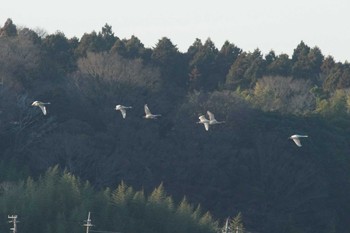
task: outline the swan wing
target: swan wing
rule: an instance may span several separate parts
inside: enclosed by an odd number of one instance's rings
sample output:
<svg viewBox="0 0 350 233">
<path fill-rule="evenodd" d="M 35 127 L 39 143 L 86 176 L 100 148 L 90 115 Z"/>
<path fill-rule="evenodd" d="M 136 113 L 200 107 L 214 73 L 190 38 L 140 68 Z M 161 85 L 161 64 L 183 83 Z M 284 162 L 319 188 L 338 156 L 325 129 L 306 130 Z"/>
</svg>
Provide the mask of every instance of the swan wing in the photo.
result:
<svg viewBox="0 0 350 233">
<path fill-rule="evenodd" d="M 204 126 L 207 132 L 209 129 L 209 123 L 204 123 Z"/>
<path fill-rule="evenodd" d="M 209 111 L 207 111 L 207 113 L 209 117 L 209 119 L 210 121 L 215 120 L 215 117 L 213 113 Z"/>
<path fill-rule="evenodd" d="M 152 115 L 152 114 L 147 105 L 146 103 L 144 106 L 144 110 L 146 115 Z"/>
<path fill-rule="evenodd" d="M 123 108 L 121 108 L 120 111 L 124 119 L 126 118 L 126 110 Z"/>
<path fill-rule="evenodd" d="M 39 106 L 45 116 L 47 114 L 46 107 L 43 105 L 39 105 Z"/>
<path fill-rule="evenodd" d="M 300 141 L 299 138 L 293 138 L 293 140 L 297 146 L 301 147 L 302 146 Z"/>
</svg>

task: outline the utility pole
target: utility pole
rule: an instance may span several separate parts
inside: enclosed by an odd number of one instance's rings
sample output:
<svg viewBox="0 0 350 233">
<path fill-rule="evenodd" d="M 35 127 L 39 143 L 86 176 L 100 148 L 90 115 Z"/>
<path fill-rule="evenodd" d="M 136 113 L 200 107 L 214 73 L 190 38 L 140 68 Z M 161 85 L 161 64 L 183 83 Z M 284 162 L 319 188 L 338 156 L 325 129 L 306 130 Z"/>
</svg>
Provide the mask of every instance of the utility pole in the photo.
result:
<svg viewBox="0 0 350 233">
<path fill-rule="evenodd" d="M 86 220 L 86 224 L 82 225 L 86 227 L 86 233 L 90 233 L 89 232 L 90 227 L 94 226 L 91 224 L 90 213 L 89 211 L 88 215 L 88 219 Z"/>
<path fill-rule="evenodd" d="M 13 228 L 10 228 L 10 229 L 13 233 L 17 233 L 17 221 L 18 223 L 17 219 L 17 215 L 15 215 L 9 216 L 8 214 L 8 218 L 13 220 L 8 221 L 10 222 L 8 223 L 13 223 Z"/>
</svg>

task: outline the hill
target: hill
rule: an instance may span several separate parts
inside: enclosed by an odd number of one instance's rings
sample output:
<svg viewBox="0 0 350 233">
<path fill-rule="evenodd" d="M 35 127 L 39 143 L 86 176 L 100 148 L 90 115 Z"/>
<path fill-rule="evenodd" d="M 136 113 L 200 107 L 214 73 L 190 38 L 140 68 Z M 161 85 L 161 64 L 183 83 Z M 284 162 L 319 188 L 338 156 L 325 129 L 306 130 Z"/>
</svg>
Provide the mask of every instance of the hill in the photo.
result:
<svg viewBox="0 0 350 233">
<path fill-rule="evenodd" d="M 43 36 L 28 28 L 18 29 L 9 19 L 0 30 L 0 73 L 2 78 L 0 96 L 0 128 L 1 182 L 25 180 L 30 176 L 37 180 L 50 167 L 57 165 L 84 180 L 88 180 L 97 191 L 118 186 L 122 181 L 134 188 L 149 194 L 160 185 L 179 203 L 185 197 L 192 203 L 199 204 L 222 223 L 227 216 L 234 216 L 241 212 L 247 229 L 258 232 L 343 232 L 349 228 L 350 166 L 349 162 L 350 96 L 348 89 L 350 85 L 350 67 L 348 63 L 336 63 L 332 57 L 324 57 L 318 47 L 311 48 L 301 41 L 291 58 L 285 54 L 276 55 L 273 51 L 264 56 L 260 51 L 246 52 L 227 41 L 219 51 L 209 38 L 203 43 L 197 39 L 186 53 L 180 53 L 168 38 L 161 38 L 155 48 L 145 48 L 139 38 L 121 39 L 116 37 L 107 23 L 100 32 L 87 33 L 81 38 L 66 38 L 62 32 Z M 218 120 L 225 120 L 224 124 L 210 126 L 209 132 L 200 124 L 196 124 L 200 115 L 205 114 L 210 109 Z M 151 111 L 163 115 L 157 120 L 143 120 L 144 104 L 148 104 Z M 306 134 L 310 137 L 302 141 L 302 147 L 298 147 L 288 137 L 293 134 Z M 47 106 L 47 115 L 43 115 L 39 108 L 30 106 L 36 100 L 52 103 Z M 117 104 L 132 106 L 125 119 L 114 109 Z"/>
</svg>

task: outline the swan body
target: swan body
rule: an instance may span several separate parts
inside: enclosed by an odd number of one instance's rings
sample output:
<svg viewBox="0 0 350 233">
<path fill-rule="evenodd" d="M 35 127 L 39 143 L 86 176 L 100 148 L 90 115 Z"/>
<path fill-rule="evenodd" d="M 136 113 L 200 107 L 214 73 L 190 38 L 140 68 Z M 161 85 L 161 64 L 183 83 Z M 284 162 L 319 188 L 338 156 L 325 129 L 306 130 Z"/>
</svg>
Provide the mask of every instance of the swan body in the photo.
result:
<svg viewBox="0 0 350 233">
<path fill-rule="evenodd" d="M 145 116 L 143 116 L 143 118 L 148 119 L 158 119 L 156 118 L 161 117 L 161 115 L 159 114 L 152 114 L 150 110 L 149 109 L 147 104 L 144 105 Z"/>
<path fill-rule="evenodd" d="M 205 128 L 206 131 L 210 130 L 209 129 L 210 122 L 204 115 L 200 115 L 202 116 L 199 116 L 199 122 L 196 123 L 201 124 L 203 124 Z"/>
<path fill-rule="evenodd" d="M 131 109 L 132 107 L 130 106 L 116 105 L 115 110 L 120 111 L 122 115 L 122 116 L 125 120 L 126 116 L 126 109 Z"/>
<path fill-rule="evenodd" d="M 302 145 L 300 141 L 300 138 L 306 138 L 309 136 L 307 135 L 298 135 L 296 134 L 291 136 L 290 135 L 289 139 L 292 139 L 298 147 L 301 147 Z"/>
<path fill-rule="evenodd" d="M 38 101 L 34 101 L 32 104 L 32 106 L 40 107 L 40 108 L 45 116 L 46 114 L 47 116 L 47 113 L 45 105 L 51 104 L 49 102 L 43 103 L 45 102 Z"/>
</svg>

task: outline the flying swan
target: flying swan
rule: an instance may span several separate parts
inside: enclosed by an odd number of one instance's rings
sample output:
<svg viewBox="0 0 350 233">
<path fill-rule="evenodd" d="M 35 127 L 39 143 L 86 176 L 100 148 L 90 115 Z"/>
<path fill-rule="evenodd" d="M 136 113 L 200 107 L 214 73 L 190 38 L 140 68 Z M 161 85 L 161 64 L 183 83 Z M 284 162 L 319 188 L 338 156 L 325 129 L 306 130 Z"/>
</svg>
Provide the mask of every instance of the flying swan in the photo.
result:
<svg viewBox="0 0 350 233">
<path fill-rule="evenodd" d="M 306 138 L 309 136 L 307 135 L 299 135 L 295 134 L 297 135 L 293 135 L 288 138 L 291 139 L 292 139 L 298 147 L 301 147 L 302 146 L 300 140 L 300 138 Z"/>
<path fill-rule="evenodd" d="M 162 115 L 158 114 L 152 114 L 147 105 L 146 103 L 144 106 L 145 116 L 143 116 L 143 118 L 148 119 L 156 119 Z"/>
<path fill-rule="evenodd" d="M 42 111 L 45 116 L 47 113 L 45 105 L 50 104 L 49 102 L 45 103 L 40 101 L 34 101 L 32 104 L 32 106 L 40 107 L 40 108 Z"/>
<path fill-rule="evenodd" d="M 122 116 L 125 120 L 126 116 L 126 109 L 131 109 L 132 107 L 130 106 L 116 105 L 115 110 L 120 111 L 122 115 Z"/>
</svg>

